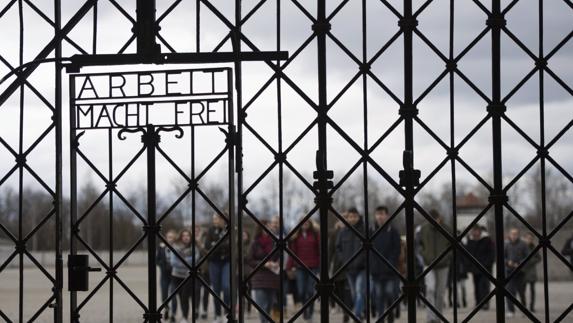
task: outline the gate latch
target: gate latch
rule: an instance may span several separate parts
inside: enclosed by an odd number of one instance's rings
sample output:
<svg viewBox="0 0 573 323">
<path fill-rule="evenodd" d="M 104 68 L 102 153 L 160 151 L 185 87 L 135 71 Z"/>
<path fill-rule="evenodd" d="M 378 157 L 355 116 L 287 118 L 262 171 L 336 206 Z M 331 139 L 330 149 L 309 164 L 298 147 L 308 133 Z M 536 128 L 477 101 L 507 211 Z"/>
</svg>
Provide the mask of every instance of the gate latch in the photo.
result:
<svg viewBox="0 0 573 323">
<path fill-rule="evenodd" d="M 101 271 L 101 268 L 95 268 L 89 267 L 89 256 L 86 254 L 78 254 L 74 255 L 68 255 L 68 291 L 88 291 L 89 287 L 89 272 L 97 272 Z"/>
</svg>

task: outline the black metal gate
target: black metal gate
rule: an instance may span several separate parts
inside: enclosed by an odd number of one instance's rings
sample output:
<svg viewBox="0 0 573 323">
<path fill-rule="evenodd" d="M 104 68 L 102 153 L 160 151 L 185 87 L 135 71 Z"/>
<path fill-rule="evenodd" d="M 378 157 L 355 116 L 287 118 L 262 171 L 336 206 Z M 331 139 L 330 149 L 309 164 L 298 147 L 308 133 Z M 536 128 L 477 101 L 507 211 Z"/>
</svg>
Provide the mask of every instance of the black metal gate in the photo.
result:
<svg viewBox="0 0 573 323">
<path fill-rule="evenodd" d="M 371 175 L 388 189 L 383 193 L 398 197 L 389 219 L 404 226 L 406 272 L 393 271 L 403 288 L 390 307 L 373 319 L 370 314 L 370 279 L 366 280 L 364 322 L 380 322 L 405 301 L 409 323 L 425 319 L 419 310 L 425 307 L 441 321 L 466 322 L 475 318 L 492 299 L 495 321 L 506 322 L 506 302 L 512 303 L 532 322 L 566 321 L 573 305 L 553 305 L 550 276 L 551 265 L 573 272 L 573 266 L 555 243 L 573 215 L 571 208 L 554 218 L 549 212 L 550 168 L 569 186 L 573 183 L 570 169 L 557 152 L 570 149 L 567 140 L 573 118 L 564 114 L 546 122 L 557 90 L 566 103 L 573 95 L 568 73 L 572 24 L 556 27 L 547 23 L 559 15 L 572 19 L 573 2 L 566 0 L 528 2 L 524 1 L 384 0 L 301 1 L 297 0 L 225 1 L 207 0 L 185 1 L 51 1 L 11 0 L 0 3 L 0 19 L 19 31 L 18 40 L 3 26 L 2 42 L 17 49 L 10 59 L 0 51 L 3 75 L 0 110 L 14 109 L 15 121 L 0 116 L 1 125 L 16 126 L 13 138 L 0 133 L 3 160 L 10 166 L 0 180 L 0 186 L 15 187 L 17 211 L 0 219 L 1 237 L 14 247 L 0 263 L 0 277 L 9 274 L 9 265 L 17 261 L 17 309 L 0 307 L 0 317 L 7 322 L 33 321 L 48 314 L 56 322 L 95 319 L 80 315 L 105 283 L 111 287 L 105 298 L 110 322 L 118 310 L 113 291 L 123 289 L 140 308 L 139 314 L 145 322 L 158 322 L 167 302 L 159 301 L 155 256 L 158 243 L 167 243 L 160 226 L 187 196 L 201 195 L 228 224 L 227 238 L 231 243 L 231 301 L 224 305 L 230 322 L 244 322 L 247 303 L 261 309 L 248 292 L 249 282 L 271 257 L 279 255 L 281 269 L 286 255 L 294 259 L 314 280 L 317 292 L 295 312 L 280 310 L 276 318 L 263 311 L 264 318 L 295 322 L 312 302 L 320 300 L 319 320 L 331 322 L 330 305 L 335 302 L 354 322 L 361 319 L 335 290 L 335 283 L 355 260 L 364 255 L 367 278 L 373 258 L 388 263 L 372 245 L 382 228 L 373 231 Z M 149 122 L 119 123 L 100 126 L 101 110 L 85 127 L 77 120 L 89 114 L 87 106 L 78 113 L 78 88 L 93 91 L 95 84 L 85 84 L 86 76 L 111 71 L 107 75 L 140 75 L 173 70 L 155 70 L 151 65 L 183 64 L 187 70 L 215 62 L 227 76 L 228 115 L 216 140 L 225 144 L 207 168 L 227 157 L 227 214 L 201 192 L 200 177 L 193 165 L 181 165 L 161 146 L 163 141 L 190 138 L 191 144 L 181 148 L 195 160 L 196 125 L 153 124 Z M 454 266 L 463 259 L 477 268 L 492 287 L 486 298 L 464 313 L 457 305 L 447 314 L 428 301 L 421 288 L 424 279 L 445 258 L 451 255 Z M 80 227 L 89 214 L 104 198 L 109 202 L 108 219 L 115 216 L 113 204 L 121 201 L 145 231 L 120 258 L 114 257 L 114 237 L 109 235 L 107 256 L 86 243 Z M 329 239 L 334 221 L 350 227 L 343 214 L 344 191 L 353 177 L 359 177 L 360 198 L 353 201 L 365 218 L 364 232 L 350 229 L 361 241 L 361 249 L 332 271 Z M 541 258 L 542 310 L 535 313 L 508 291 L 519 272 L 539 253 Z M 304 221 L 316 217 L 320 225 L 320 269 L 313 274 L 289 248 L 289 242 Z M 491 271 L 474 258 L 462 242 L 473 226 L 489 216 L 495 247 L 495 271 Z M 461 176 L 466 176 L 485 192 L 486 203 L 468 225 L 459 230 L 456 198 Z M 157 214 L 157 158 L 162 158 L 188 185 L 162 214 Z M 249 226 L 259 227 L 273 238 L 274 250 L 248 273 L 244 271 L 247 252 L 237 238 Z M 519 226 L 533 235 L 536 244 L 516 270 L 507 271 L 504 243 L 509 226 Z M 448 205 L 453 230 L 439 224 L 423 204 L 422 195 L 440 175 L 449 186 Z M 418 272 L 416 226 L 422 222 L 433 227 L 450 245 Z M 146 198 L 143 213 L 117 187 L 118 182 L 145 153 Z M 538 169 L 539 206 L 535 224 L 519 210 L 513 189 L 534 169 Z M 81 160 L 105 188 L 88 209 L 77 212 L 77 163 Z M 118 274 L 124 263 L 138 248 L 146 254 L 147 288 L 139 295 Z M 48 280 L 48 296 L 38 306 L 28 310 L 25 268 L 28 261 Z M 54 203 L 32 222 L 27 222 L 26 188 L 37 185 Z M 29 248 L 32 239 L 48 226 L 52 231 L 48 236 L 54 261 L 53 268 L 41 263 Z M 518 118 L 519 94 L 536 92 L 535 111 L 538 123 L 526 129 Z M 107 170 L 100 170 L 82 148 L 82 135 L 105 145 Z M 299 211 L 294 226 L 286 225 L 291 216 L 287 187 L 289 180 L 302 188 L 306 209 Z M 64 150 L 70 143 L 70 218 L 64 217 Z M 85 289 L 90 266 L 79 254 L 85 251 L 104 273 L 80 298 L 77 291 Z M 270 177 L 277 192 L 273 208 L 257 208 L 255 204 Z M 117 165 L 114 148 L 122 142 L 139 148 L 123 168 Z M 45 116 L 37 112 L 42 125 L 27 126 L 28 98 L 49 112 Z M 64 300 L 64 249 L 69 245 L 71 257 L 67 260 L 71 291 L 68 316 Z M 70 80 L 70 141 L 64 141 L 65 85 Z M 187 281 L 209 287 L 198 275 L 196 268 L 208 259 L 209 253 L 190 265 Z M 279 232 L 272 233 L 262 221 L 271 211 L 278 216 Z M 474 98 L 472 111 L 456 101 L 460 91 Z M 439 12 L 440 27 L 424 25 L 432 9 Z M 510 150 L 517 145 L 508 138 L 517 138 L 531 155 L 525 157 Z M 286 273 L 280 269 L 279 305 L 286 302 L 284 295 Z M 428 103 L 440 88 L 445 99 L 432 109 Z M 145 66 L 142 71 L 122 73 L 120 65 Z M 40 40 L 24 33 L 33 19 Z M 453 300 L 458 303 L 458 279 L 453 271 Z M 512 25 L 525 11 L 530 18 L 525 25 Z M 52 139 L 51 153 L 33 154 Z M 504 56 L 505 46 L 513 46 L 519 58 Z M 527 160 L 508 172 L 507 160 Z M 487 166 L 476 167 L 473 160 L 485 156 Z M 476 145 L 474 139 L 485 132 L 488 139 Z M 436 124 L 431 115 L 442 115 L 446 122 Z M 195 229 L 196 214 L 192 210 L 189 225 Z M 467 37 L 462 44 L 458 43 L 459 28 Z M 478 65 L 467 63 L 472 56 L 482 59 Z M 48 181 L 37 169 L 53 174 Z M 397 135 L 399 145 L 387 145 Z M 401 167 L 393 167 L 390 161 L 400 160 Z M 485 69 L 486 79 L 474 75 Z M 509 78 L 516 69 L 524 73 Z M 37 139 L 27 142 L 28 132 Z"/>
<path fill-rule="evenodd" d="M 71 187 L 70 254 L 68 262 L 71 322 L 81 322 L 82 308 L 100 294 L 102 286 L 107 284 L 109 292 L 107 296 L 110 322 L 115 311 L 122 311 L 121 303 L 126 301 L 114 300 L 114 288 L 124 289 L 141 308 L 142 317 L 145 321 L 156 322 L 162 319 L 161 314 L 178 292 L 188 284 L 201 284 L 210 290 L 208 283 L 197 278 L 198 268 L 209 260 L 209 256 L 223 241 L 236 241 L 236 222 L 234 200 L 235 158 L 232 139 L 235 133 L 234 118 L 232 70 L 227 68 L 116 73 L 75 74 L 70 77 L 70 107 Z M 213 212 L 227 223 L 228 229 L 223 238 L 198 258 L 190 263 L 179 254 L 172 242 L 167 241 L 162 225 L 183 202 L 190 197 L 190 223 L 192 240 L 195 240 L 196 216 L 196 200 L 199 196 L 206 200 Z M 188 268 L 189 276 L 162 302 L 158 288 L 157 258 L 159 243 L 163 244 Z M 81 228 L 102 199 L 108 198 L 109 233 L 108 257 L 93 249 Z M 120 258 L 115 257 L 114 232 L 121 232 L 122 228 L 115 228 L 112 219 L 118 216 L 116 203 L 123 204 L 132 212 L 144 233 Z M 147 254 L 146 269 L 147 273 L 147 301 L 124 282 L 117 273 L 137 249 L 144 249 Z M 121 180 L 146 155 L 146 212 L 142 213 L 118 186 Z M 187 188 L 159 215 L 157 201 L 157 176 L 166 172 L 166 167 L 171 168 L 184 178 Z M 227 158 L 226 210 L 222 209 L 201 189 L 201 184 L 213 166 L 223 158 Z M 83 210 L 78 210 L 78 161 L 85 164 L 89 172 L 93 172 L 106 188 Z M 202 170 L 198 168 L 197 155 L 207 153 L 196 148 L 205 135 L 199 127 L 215 127 L 215 140 L 223 144 Z M 94 160 L 94 156 L 81 147 L 81 136 L 91 136 L 98 146 L 107 147 L 107 174 Z M 175 139 L 178 150 L 190 151 L 189 165 L 181 165 L 162 145 L 162 138 L 172 135 Z M 122 148 L 117 148 L 117 141 L 130 141 L 133 146 L 141 146 L 123 167 L 116 169 L 115 165 L 119 164 L 116 155 Z M 188 81 L 188 91 L 170 93 L 169 85 L 176 84 L 169 76 L 184 76 Z M 103 270 L 106 274 L 90 288 L 89 283 L 89 272 Z M 100 268 L 90 268 L 89 256 L 93 257 Z M 207 83 L 207 89 L 196 90 L 198 82 Z M 159 167 L 158 159 L 164 159 L 168 166 Z M 163 117 L 163 124 L 152 124 L 150 120 L 162 121 L 157 117 Z M 235 303 L 234 298 L 230 304 L 223 303 L 227 311 Z M 90 292 L 78 300 L 78 291 Z M 162 76 L 166 79 L 161 80 L 162 90 L 155 81 Z M 187 143 L 179 142 L 184 136 L 191 137 Z M 86 250 L 88 254 L 78 254 L 78 248 Z M 230 267 L 234 273 L 237 266 L 236 261 Z M 119 80 L 121 84 L 114 88 L 114 79 Z M 136 81 L 137 86 L 128 87 L 130 82 Z M 95 84 L 106 84 L 103 88 L 97 88 Z M 232 287 L 237 284 L 235 277 L 231 282 Z M 231 253 L 235 248 L 231 242 Z M 193 249 L 200 248 L 193 243 Z"/>
</svg>

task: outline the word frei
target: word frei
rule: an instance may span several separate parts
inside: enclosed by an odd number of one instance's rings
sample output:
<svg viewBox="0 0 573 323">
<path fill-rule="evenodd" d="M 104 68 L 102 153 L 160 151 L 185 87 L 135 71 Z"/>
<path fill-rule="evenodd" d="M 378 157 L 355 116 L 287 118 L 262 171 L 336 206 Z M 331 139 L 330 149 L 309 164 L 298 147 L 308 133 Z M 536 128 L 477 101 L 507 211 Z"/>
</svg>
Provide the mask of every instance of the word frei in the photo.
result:
<svg viewBox="0 0 573 323">
<path fill-rule="evenodd" d="M 232 106 L 232 87 L 230 81 L 231 76 L 230 69 L 220 69 L 182 70 L 114 73 L 81 74 L 72 76 L 71 91 L 71 107 L 76 129 L 123 128 L 138 127 L 152 124 L 160 126 L 219 125 L 228 123 L 229 111 Z"/>
</svg>

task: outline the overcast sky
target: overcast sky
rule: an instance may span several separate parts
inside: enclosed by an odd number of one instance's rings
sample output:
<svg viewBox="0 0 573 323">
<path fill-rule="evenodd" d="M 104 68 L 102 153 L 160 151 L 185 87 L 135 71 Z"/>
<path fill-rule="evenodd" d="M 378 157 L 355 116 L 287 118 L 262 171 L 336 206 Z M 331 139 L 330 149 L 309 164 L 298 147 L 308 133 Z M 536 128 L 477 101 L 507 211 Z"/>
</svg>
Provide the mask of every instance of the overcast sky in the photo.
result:
<svg viewBox="0 0 573 323">
<path fill-rule="evenodd" d="M 539 72 L 529 80 L 507 103 L 509 116 L 537 143 L 540 139 Z M 360 147 L 364 144 L 363 82 L 360 77 L 331 108 L 329 115 Z M 398 104 L 369 77 L 367 83 L 367 145 L 372 145 L 398 118 Z M 97 53 L 116 53 L 130 37 L 131 24 L 110 2 L 100 1 L 98 5 Z M 545 142 L 550 141 L 573 117 L 573 97 L 548 75 L 544 75 Z M 183 1 L 161 24 L 161 35 L 176 51 L 195 51 L 195 1 Z M 486 102 L 456 75 L 454 85 L 455 89 L 454 142 L 458 143 L 486 114 Z M 317 113 L 285 82 L 281 82 L 282 132 L 284 149 L 312 122 Z M 450 110 L 449 81 L 447 76 L 419 104 L 419 116 L 447 145 L 450 141 Z M 248 108 L 247 122 L 274 148 L 278 149 L 277 85 L 273 83 Z M 350 0 L 332 20 L 332 33 L 357 59 L 362 60 L 362 1 Z M 367 1 L 366 56 L 369 60 L 398 30 L 397 17 L 379 1 Z M 290 0 L 281 2 L 280 47 L 292 55 L 312 34 L 312 22 Z M 458 67 L 485 95 L 491 96 L 491 38 L 488 34 L 460 60 Z M 455 57 L 485 28 L 486 15 L 471 0 L 455 1 L 454 52 Z M 243 27 L 243 33 L 259 50 L 277 50 L 276 2 L 268 0 Z M 573 31 L 573 10 L 563 0 L 546 0 L 544 4 L 544 53 L 549 52 L 567 35 Z M 521 0 L 507 13 L 508 27 L 535 55 L 539 51 L 537 2 Z M 310 100 L 318 103 L 316 39 L 285 68 L 285 73 Z M 419 29 L 447 57 L 449 42 L 449 1 L 435 0 L 419 16 Z M 401 100 L 403 96 L 403 40 L 400 36 L 372 65 L 372 72 Z M 358 65 L 330 38 L 327 45 L 328 97 L 330 103 L 358 72 Z M 534 67 L 534 61 L 505 34 L 502 38 L 502 92 L 504 96 Z M 414 93 L 417 98 L 445 68 L 444 62 L 418 37 L 414 37 Z M 521 170 L 535 155 L 536 151 L 510 127 L 503 123 L 503 167 L 508 179 Z M 490 177 L 492 167 L 491 126 L 489 122 L 461 149 L 460 156 L 485 178 Z M 24 3 L 24 62 L 30 61 L 53 36 L 53 28 L 28 5 Z M 33 93 L 25 89 L 24 147 L 28 146 L 48 126 L 51 113 Z M 447 153 L 417 124 L 415 130 L 415 167 L 421 169 L 423 179 L 441 162 Z M 400 125 L 373 153 L 374 159 L 396 180 L 402 167 L 403 125 Z M 248 187 L 273 161 L 273 155 L 245 128 L 245 181 Z M 18 5 L 13 5 L 0 19 L 1 55 L 12 66 L 18 66 L 19 35 L 18 30 Z M 328 128 L 329 168 L 335 169 L 335 180 L 341 177 L 360 157 L 333 129 Z M 0 136 L 14 148 L 18 148 L 19 100 L 17 92 L 0 109 Z M 289 162 L 311 180 L 317 140 L 316 127 L 287 156 Z M 229 30 L 205 6 L 201 6 L 201 51 L 211 51 Z M 243 104 L 247 103 L 273 73 L 265 63 L 245 63 L 243 74 Z M 54 143 L 51 138 L 38 146 L 28 159 L 29 164 L 44 178 L 51 183 L 54 177 L 53 157 Z M 573 41 L 569 40 L 549 61 L 549 67 L 571 88 L 573 80 Z M 215 128 L 196 133 L 199 142 L 197 167 L 199 171 L 222 145 L 222 134 Z M 82 144 L 96 163 L 106 172 L 107 155 L 105 137 L 98 133 L 84 136 Z M 573 173 L 573 135 L 570 130 L 549 152 L 566 169 Z M 53 66 L 45 63 L 28 80 L 50 100 L 54 97 Z M 90 12 L 68 36 L 87 52 L 92 52 L 93 16 Z M 164 147 L 188 170 L 190 166 L 189 139 L 176 141 L 164 136 Z M 117 144 L 113 157 L 124 164 L 138 148 L 139 139 Z M 67 75 L 64 79 L 64 107 L 65 181 L 69 182 L 68 153 Z M 122 184 L 128 187 L 141 182 L 144 166 L 142 159 Z M 232 22 L 234 11 L 231 0 L 210 1 Z M 63 21 L 67 22 L 83 1 L 65 0 L 63 4 Z M 160 170 L 159 189 L 168 190 L 176 175 L 173 171 Z M 0 173 L 5 173 L 13 166 L 13 158 L 0 146 Z M 48 17 L 54 17 L 50 1 L 34 1 L 35 5 Z M 81 72 L 134 70 L 134 67 L 86 68 Z M 226 163 L 217 165 L 210 176 L 215 179 L 225 176 Z M 432 185 L 438 185 L 449 179 L 449 165 L 438 176 Z M 135 16 L 135 1 L 119 1 L 130 15 Z M 315 1 L 300 1 L 311 16 L 316 14 Z M 77 48 L 65 41 L 63 56 L 78 54 Z M 162 14 L 174 1 L 158 0 L 158 15 Z M 258 1 L 244 1 L 243 13 L 248 13 Z M 458 167 L 460 179 L 475 183 L 462 168 Z M 329 14 L 342 1 L 327 1 Z M 398 12 L 402 11 L 401 0 L 389 1 Z M 0 62 L 0 75 L 10 70 Z M 12 82 L 12 78 L 0 86 L 2 92 Z M 17 176 L 12 176 L 7 185 L 16 184 Z M 82 180 L 89 176 L 85 170 L 79 173 Z M 146 70 L 157 67 L 140 66 L 135 68 Z M 276 178 L 276 172 L 271 172 L 269 182 Z M 424 1 L 414 1 L 416 10 Z M 0 8 L 10 1 L 0 0 Z M 135 51 L 133 43 L 126 52 Z M 162 51 L 168 52 L 168 47 L 162 44 Z M 223 50 L 231 49 L 228 41 Z"/>
</svg>

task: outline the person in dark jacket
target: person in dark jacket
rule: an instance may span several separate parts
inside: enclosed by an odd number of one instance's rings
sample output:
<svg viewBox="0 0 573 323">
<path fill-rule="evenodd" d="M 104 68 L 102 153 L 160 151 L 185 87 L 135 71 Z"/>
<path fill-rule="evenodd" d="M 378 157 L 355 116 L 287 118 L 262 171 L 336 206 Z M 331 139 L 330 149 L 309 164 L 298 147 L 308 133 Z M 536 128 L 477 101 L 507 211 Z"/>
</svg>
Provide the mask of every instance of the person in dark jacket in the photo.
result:
<svg viewBox="0 0 573 323">
<path fill-rule="evenodd" d="M 157 266 L 159 266 L 160 272 L 160 285 L 162 301 L 163 303 L 168 298 L 169 294 L 169 287 L 172 278 L 171 275 L 172 268 L 171 267 L 170 259 L 172 251 L 167 245 L 161 243 L 157 251 L 156 260 Z M 174 318 L 177 311 L 177 300 L 174 296 L 171 301 L 171 307 L 166 307 L 166 311 L 164 315 L 164 319 L 170 319 L 170 316 Z M 167 243 L 171 246 L 175 243 L 177 236 L 176 230 L 169 230 L 166 234 L 166 239 Z"/>
<path fill-rule="evenodd" d="M 386 305 L 392 304 L 397 296 L 396 292 L 398 281 L 397 270 L 401 247 L 401 240 L 398 232 L 390 223 L 386 224 L 389 218 L 388 209 L 384 205 L 376 208 L 374 215 L 376 223 L 372 233 L 378 232 L 372 242 L 372 247 L 375 251 L 371 253 L 370 260 L 370 272 L 374 294 L 374 300 L 377 315 L 383 315 L 385 310 Z M 387 316 L 389 322 L 393 322 L 393 312 Z M 391 267 L 379 257 L 381 256 L 393 267 Z"/>
<path fill-rule="evenodd" d="M 178 294 L 183 316 L 181 323 L 187 323 L 187 319 L 189 318 L 189 303 L 192 292 L 197 299 L 198 284 L 197 280 L 193 283 L 191 279 L 186 280 L 189 274 L 189 267 L 193 265 L 198 259 L 199 253 L 198 249 L 193 244 L 191 231 L 187 229 L 180 230 L 180 233 L 175 248 L 177 254 L 171 253 L 170 258 L 170 262 L 172 270 L 171 273 L 172 278 L 170 286 L 170 292 L 174 292 L 179 287 Z M 192 285 L 196 286 L 193 292 L 192 290 Z"/>
<path fill-rule="evenodd" d="M 523 261 L 528 256 L 529 250 L 528 246 L 520 238 L 520 231 L 516 228 L 511 228 L 508 235 L 508 240 L 505 246 L 505 260 L 506 276 L 509 276 Z M 526 304 L 525 297 L 525 288 L 524 273 L 521 269 L 518 273 L 517 271 L 508 284 L 508 290 L 514 297 L 518 294 L 523 304 Z M 515 310 L 513 302 L 508 297 L 507 302 L 507 307 L 508 311 L 506 315 L 508 317 L 513 317 L 515 314 Z"/>
<path fill-rule="evenodd" d="M 470 239 L 467 241 L 465 246 L 468 252 L 478 261 L 480 265 L 490 273 L 492 272 L 493 265 L 495 258 L 495 246 L 493 240 L 488 236 L 483 234 L 484 228 L 476 224 L 470 231 Z M 475 302 L 476 306 L 490 293 L 490 283 L 486 275 L 471 261 L 468 258 L 465 262 L 468 270 L 472 275 L 473 281 Z M 486 310 L 489 309 L 489 302 L 482 307 Z"/>
<path fill-rule="evenodd" d="M 444 309 L 444 297 L 446 292 L 448 271 L 450 264 L 451 252 L 448 252 L 440 261 L 434 264 L 426 276 L 426 299 L 431 303 L 439 313 Z M 444 235 L 431 223 L 425 223 L 420 230 L 420 250 L 425 266 L 429 266 L 449 247 L 450 243 Z M 430 210 L 430 215 L 446 232 L 452 233 L 451 229 L 445 224 L 442 217 L 437 210 Z M 426 306 L 427 322 L 439 322 L 439 319 L 431 308 Z"/>
<path fill-rule="evenodd" d="M 302 224 L 300 229 L 294 234 L 289 243 L 289 248 L 305 266 L 314 273 L 318 273 L 320 265 L 320 234 L 310 219 Z M 287 263 L 287 271 L 294 271 L 296 286 L 296 290 L 300 303 L 305 304 L 313 295 L 315 290 L 314 285 L 315 285 L 310 273 L 290 256 Z M 312 319 L 314 307 L 312 302 L 305 310 L 302 317 L 307 321 Z"/>
<path fill-rule="evenodd" d="M 535 253 L 523 266 L 525 288 L 529 287 L 529 308 L 531 312 L 535 312 L 535 285 L 538 279 L 537 274 L 537 265 L 541 260 L 541 256 L 539 253 Z M 523 239 L 529 249 L 528 253 L 531 253 L 535 247 L 535 243 L 533 233 L 527 232 L 523 235 Z"/>
<path fill-rule="evenodd" d="M 205 249 L 207 252 L 215 248 L 208 258 L 209 262 L 208 270 L 209 272 L 209 277 L 214 293 L 219 297 L 222 291 L 224 304 L 230 304 L 230 269 L 229 246 L 229 238 L 224 236 L 227 232 L 225 220 L 219 214 L 215 213 L 212 217 L 212 224 L 207 230 L 205 238 Z M 222 322 L 222 305 L 216 297 L 213 297 L 215 314 L 215 322 Z"/>
<path fill-rule="evenodd" d="M 361 251 L 346 268 L 346 276 L 350 289 L 353 301 L 353 312 L 358 318 L 362 318 L 365 304 L 366 282 L 366 271 L 365 254 Z M 348 227 L 343 227 L 338 234 L 336 242 L 336 253 L 338 258 L 344 263 L 353 257 L 362 248 L 362 242 L 359 236 Z M 361 216 L 355 208 L 352 208 L 347 211 L 347 222 L 357 231 L 364 234 L 364 224 Z"/>
<path fill-rule="evenodd" d="M 336 254 L 336 242 L 339 232 L 344 228 L 344 224 L 342 221 L 338 220 L 334 225 L 332 229 L 329 233 L 328 250 L 328 259 L 330 260 L 329 269 L 330 275 L 335 277 L 333 278 L 334 289 L 333 293 L 348 307 L 352 307 L 352 302 L 348 284 L 344 270 L 335 276 L 339 269 L 344 263 L 340 260 Z M 350 318 L 347 312 L 343 310 L 343 323 L 349 322 Z M 330 305 L 333 311 L 336 307 L 336 303 L 332 297 Z M 347 216 L 345 211 L 342 215 L 346 220 Z"/>
<path fill-rule="evenodd" d="M 254 293 L 254 299 L 257 304 L 267 315 L 260 314 L 260 322 L 263 323 L 269 322 L 266 317 L 271 315 L 271 310 L 280 286 L 280 276 L 279 259 L 280 253 L 276 253 L 258 269 L 259 263 L 267 257 L 272 252 L 274 245 L 274 239 L 258 225 L 248 254 L 247 260 L 248 266 L 255 271 L 250 280 L 251 286 Z M 262 220 L 261 223 L 266 226 L 269 221 Z"/>
<path fill-rule="evenodd" d="M 467 307 L 467 296 L 466 283 L 468 276 L 468 272 L 467 268 L 466 259 L 463 254 L 459 253 L 458 252 L 456 262 L 451 261 L 448 276 L 448 296 L 449 306 L 453 308 L 454 304 L 459 308 L 460 304 L 459 300 L 461 296 L 461 306 L 464 308 Z M 457 288 L 457 299 L 454 303 L 454 288 Z M 455 276 L 456 283 L 454 283 L 454 272 Z"/>
</svg>

